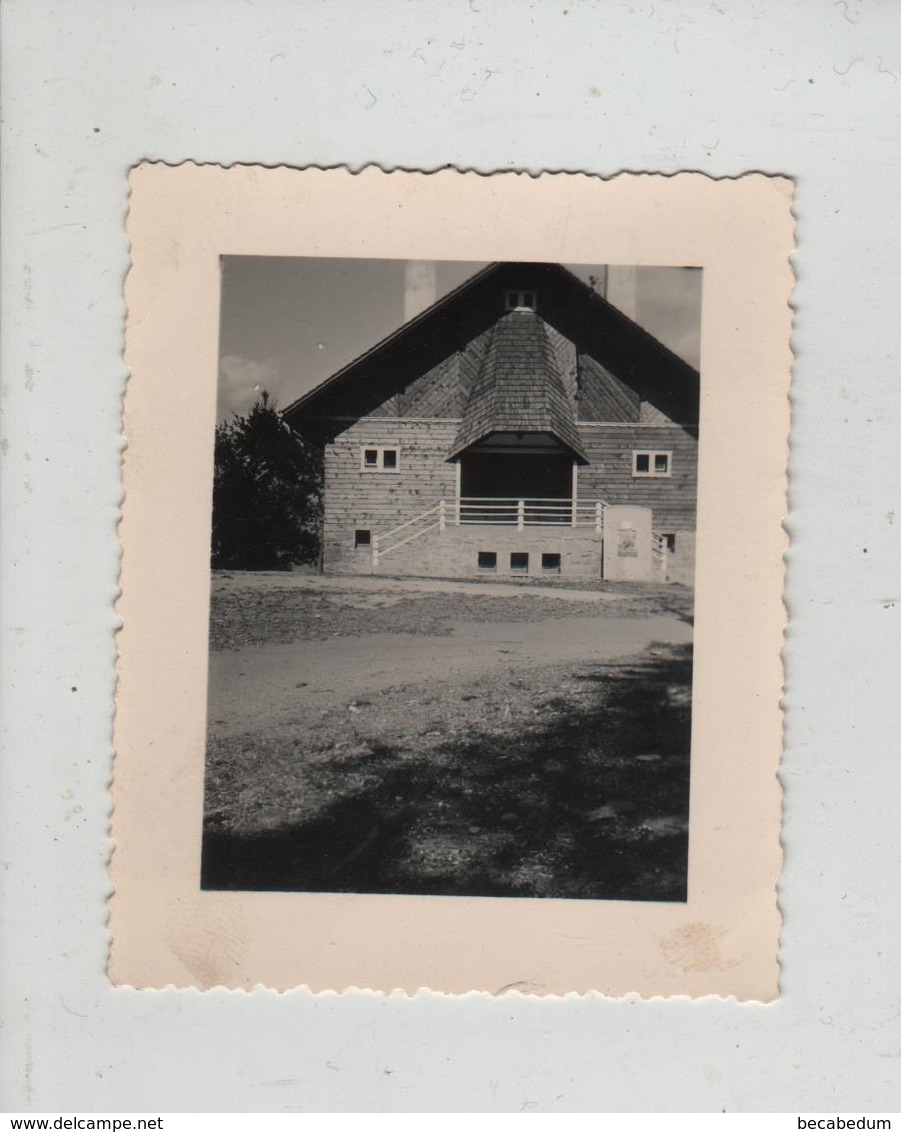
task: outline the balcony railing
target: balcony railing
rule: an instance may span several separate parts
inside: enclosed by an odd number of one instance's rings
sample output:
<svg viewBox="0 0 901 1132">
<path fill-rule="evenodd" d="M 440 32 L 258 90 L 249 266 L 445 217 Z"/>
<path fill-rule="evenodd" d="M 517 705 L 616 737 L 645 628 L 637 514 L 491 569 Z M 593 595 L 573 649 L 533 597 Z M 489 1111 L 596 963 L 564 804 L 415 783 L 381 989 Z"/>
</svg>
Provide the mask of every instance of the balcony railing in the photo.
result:
<svg viewBox="0 0 901 1132">
<path fill-rule="evenodd" d="M 603 535 L 605 502 L 563 499 L 478 497 L 464 497 L 443 501 L 386 532 L 372 535 L 371 549 L 373 570 L 378 570 L 381 558 L 435 530 L 443 533 L 448 526 L 499 525 L 519 528 L 546 526 L 592 528 L 597 535 Z"/>
<path fill-rule="evenodd" d="M 578 527 L 593 527 L 600 533 L 603 528 L 604 501 L 584 501 L 555 498 L 538 498 L 462 497 L 450 503 L 448 520 L 459 525 L 497 525 L 514 526 L 520 529 L 533 526 L 558 525 Z"/>
</svg>

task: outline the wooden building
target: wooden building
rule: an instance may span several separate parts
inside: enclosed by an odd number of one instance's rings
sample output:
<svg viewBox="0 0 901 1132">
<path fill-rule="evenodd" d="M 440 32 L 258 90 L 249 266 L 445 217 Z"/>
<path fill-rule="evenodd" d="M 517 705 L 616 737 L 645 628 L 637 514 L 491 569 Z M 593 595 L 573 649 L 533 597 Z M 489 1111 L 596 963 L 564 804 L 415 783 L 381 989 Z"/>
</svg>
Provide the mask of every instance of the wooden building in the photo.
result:
<svg viewBox="0 0 901 1132">
<path fill-rule="evenodd" d="M 409 320 L 397 331 L 284 410 L 288 424 L 324 451 L 324 571 L 439 576 L 507 575 L 692 580 L 696 507 L 699 373 L 561 265 L 496 262 Z"/>
</svg>

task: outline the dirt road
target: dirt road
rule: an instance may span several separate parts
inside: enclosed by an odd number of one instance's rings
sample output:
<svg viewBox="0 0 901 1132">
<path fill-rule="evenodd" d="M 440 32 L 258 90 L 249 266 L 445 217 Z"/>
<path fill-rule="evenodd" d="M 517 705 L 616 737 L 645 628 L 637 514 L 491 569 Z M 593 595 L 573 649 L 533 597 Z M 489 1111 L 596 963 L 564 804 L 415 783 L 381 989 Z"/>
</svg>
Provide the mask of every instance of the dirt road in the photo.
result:
<svg viewBox="0 0 901 1132">
<path fill-rule="evenodd" d="M 570 617 L 530 622 L 462 622 L 446 637 L 383 633 L 247 647 L 210 654 L 209 728 L 212 736 L 223 737 L 298 720 L 309 707 L 326 708 L 392 687 L 438 681 L 457 683 L 502 668 L 509 670 L 559 662 L 605 661 L 642 652 L 653 642 L 675 645 L 691 642 L 692 628 L 677 617 L 663 616 L 629 619 Z"/>
<path fill-rule="evenodd" d="M 370 605 L 389 603 L 408 596 L 424 596 L 436 594 L 460 594 L 474 596 L 497 596 L 507 598 L 518 595 L 586 604 L 608 604 L 624 600 L 624 593 L 587 588 L 583 589 L 533 584 L 525 580 L 509 579 L 499 582 L 484 580 L 421 578 L 403 578 L 351 575 L 324 575 L 308 573 L 248 572 L 220 572 L 213 577 L 213 592 L 227 592 L 236 588 L 243 590 L 282 591 L 331 594 L 355 593 L 366 597 Z"/>
</svg>

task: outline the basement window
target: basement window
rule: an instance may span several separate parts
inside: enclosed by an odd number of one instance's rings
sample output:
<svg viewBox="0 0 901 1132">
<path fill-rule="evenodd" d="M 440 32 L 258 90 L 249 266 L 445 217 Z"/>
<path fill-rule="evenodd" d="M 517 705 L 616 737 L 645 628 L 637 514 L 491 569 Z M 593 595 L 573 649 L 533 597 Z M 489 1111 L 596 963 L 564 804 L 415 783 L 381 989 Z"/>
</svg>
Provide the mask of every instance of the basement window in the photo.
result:
<svg viewBox="0 0 901 1132">
<path fill-rule="evenodd" d="M 355 529 L 354 534 L 354 548 L 367 547 L 371 546 L 371 531 L 368 529 Z"/>
<path fill-rule="evenodd" d="M 541 561 L 541 565 L 543 573 L 552 574 L 561 574 L 561 553 L 542 553 Z"/>
<path fill-rule="evenodd" d="M 529 570 L 529 554 L 526 552 L 514 552 L 510 554 L 510 572 L 516 574 L 527 574 Z"/>
<path fill-rule="evenodd" d="M 646 450 L 632 452 L 632 477 L 669 477 L 671 473 L 672 451 Z"/>
<path fill-rule="evenodd" d="M 513 289 L 507 291 L 505 297 L 505 311 L 526 310 L 534 312 L 536 309 L 536 292 L 533 290 L 525 290 Z"/>
<path fill-rule="evenodd" d="M 365 472 L 397 472 L 399 465 L 399 445 L 377 445 L 364 445 L 361 450 L 361 470 Z"/>
<path fill-rule="evenodd" d="M 477 555 L 477 567 L 480 572 L 496 572 L 497 568 L 497 552 L 491 552 L 479 551 Z"/>
</svg>

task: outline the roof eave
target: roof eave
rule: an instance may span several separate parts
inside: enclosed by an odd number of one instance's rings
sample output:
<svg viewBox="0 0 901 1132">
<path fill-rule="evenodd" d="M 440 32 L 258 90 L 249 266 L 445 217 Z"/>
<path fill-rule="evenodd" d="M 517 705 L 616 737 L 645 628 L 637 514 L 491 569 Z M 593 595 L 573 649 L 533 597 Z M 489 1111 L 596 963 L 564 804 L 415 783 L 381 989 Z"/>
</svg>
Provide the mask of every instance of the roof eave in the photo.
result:
<svg viewBox="0 0 901 1132">
<path fill-rule="evenodd" d="M 397 328 L 347 364 L 288 405 L 282 412 L 282 416 L 292 415 L 338 383 L 350 373 L 393 343 L 403 338 L 428 321 L 439 311 L 447 306 L 462 293 L 486 277 L 504 266 L 503 262 L 495 261 L 480 270 L 426 308 L 414 317 L 403 323 Z"/>
<path fill-rule="evenodd" d="M 475 438 L 456 444 L 445 459 L 447 463 L 455 460 L 497 433 L 498 429 L 490 429 Z M 558 431 L 550 428 L 541 429 L 541 433 L 552 436 L 560 445 L 572 454 L 580 465 L 586 465 L 590 462 L 580 444 L 576 446 L 573 442 L 560 435 Z M 530 433 L 534 430 L 526 430 Z"/>
</svg>

